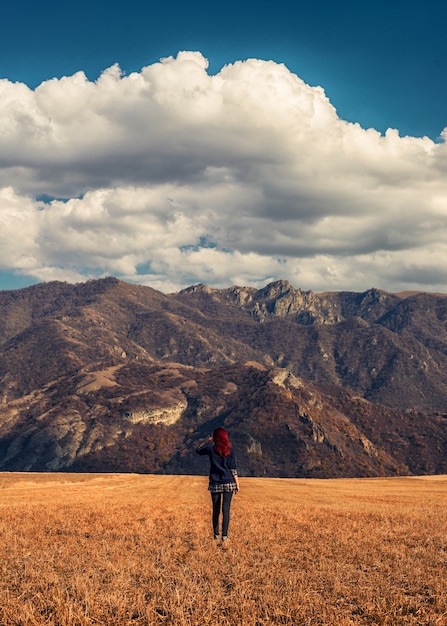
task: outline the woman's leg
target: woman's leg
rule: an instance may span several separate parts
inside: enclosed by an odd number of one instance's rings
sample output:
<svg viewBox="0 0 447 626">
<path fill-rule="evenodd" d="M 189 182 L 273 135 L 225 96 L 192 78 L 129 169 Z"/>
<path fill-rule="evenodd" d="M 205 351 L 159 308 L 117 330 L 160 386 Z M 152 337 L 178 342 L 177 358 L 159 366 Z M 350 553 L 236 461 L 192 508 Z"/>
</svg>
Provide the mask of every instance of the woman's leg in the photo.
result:
<svg viewBox="0 0 447 626">
<path fill-rule="evenodd" d="M 212 503 L 212 519 L 214 536 L 219 535 L 219 518 L 221 507 L 222 493 L 211 493 Z"/>
<path fill-rule="evenodd" d="M 223 513 L 222 533 L 222 537 L 228 537 L 228 531 L 230 519 L 230 509 L 233 493 L 234 492 L 224 492 L 223 494 L 222 515 Z"/>
</svg>

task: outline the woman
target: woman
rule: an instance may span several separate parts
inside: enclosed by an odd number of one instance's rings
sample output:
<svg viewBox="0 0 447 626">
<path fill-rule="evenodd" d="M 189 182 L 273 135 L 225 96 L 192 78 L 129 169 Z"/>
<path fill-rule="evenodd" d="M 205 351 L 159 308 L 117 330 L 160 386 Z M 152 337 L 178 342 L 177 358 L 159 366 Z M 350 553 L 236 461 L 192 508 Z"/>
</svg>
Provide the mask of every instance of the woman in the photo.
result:
<svg viewBox="0 0 447 626">
<path fill-rule="evenodd" d="M 230 518 L 230 509 L 233 493 L 239 492 L 239 481 L 237 473 L 235 456 L 227 432 L 224 428 L 220 427 L 214 430 L 213 436 L 199 446 L 195 451 L 200 455 L 208 455 L 210 461 L 209 484 L 208 488 L 211 493 L 212 503 L 212 521 L 215 541 L 219 538 L 219 519 L 220 513 L 222 510 L 222 542 L 228 541 L 228 530 Z"/>
</svg>

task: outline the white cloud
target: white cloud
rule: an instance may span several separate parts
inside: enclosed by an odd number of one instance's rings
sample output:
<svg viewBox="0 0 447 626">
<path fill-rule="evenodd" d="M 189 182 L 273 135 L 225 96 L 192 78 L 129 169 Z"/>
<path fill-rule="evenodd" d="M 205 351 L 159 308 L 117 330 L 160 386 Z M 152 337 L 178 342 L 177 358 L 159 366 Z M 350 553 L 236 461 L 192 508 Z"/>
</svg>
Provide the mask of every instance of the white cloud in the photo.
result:
<svg viewBox="0 0 447 626">
<path fill-rule="evenodd" d="M 39 263 L 39 247 L 36 241 L 39 232 L 38 223 L 38 214 L 36 206 L 30 198 L 16 194 L 13 189 L 9 188 L 0 188 L 0 217 L 1 221 L 0 238 L 0 268 L 7 268 L 32 271 Z"/>
<path fill-rule="evenodd" d="M 280 277 L 306 289 L 365 289 L 373 285 L 392 290 L 411 288 L 446 290 L 445 274 L 439 268 L 447 265 L 447 145 L 424 138 L 400 137 L 396 129 L 383 134 L 342 121 L 320 87 L 310 87 L 283 65 L 254 59 L 225 66 L 216 76 L 209 75 L 207 60 L 198 52 L 183 52 L 125 77 L 115 65 L 91 83 L 83 73 L 44 82 L 33 91 L 21 84 L 0 80 L 0 269 L 15 270 L 42 279 L 80 280 L 94 275 L 113 274 L 170 291 L 198 281 L 218 286 L 233 284 L 258 285 Z M 38 201 L 39 194 L 66 200 Z"/>
</svg>

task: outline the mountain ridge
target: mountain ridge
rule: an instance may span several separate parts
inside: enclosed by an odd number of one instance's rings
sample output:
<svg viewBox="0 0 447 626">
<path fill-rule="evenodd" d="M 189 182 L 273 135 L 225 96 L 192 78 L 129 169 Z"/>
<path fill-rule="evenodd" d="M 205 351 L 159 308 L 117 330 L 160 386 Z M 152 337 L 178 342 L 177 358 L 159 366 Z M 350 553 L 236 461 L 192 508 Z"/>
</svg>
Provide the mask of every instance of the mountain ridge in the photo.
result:
<svg viewBox="0 0 447 626">
<path fill-rule="evenodd" d="M 238 450 L 239 463 L 246 475 L 295 476 L 360 476 L 447 472 L 445 457 L 447 442 L 447 369 L 447 296 L 427 293 L 395 294 L 372 288 L 361 293 L 337 292 L 319 294 L 294 288 L 288 281 L 277 281 L 259 289 L 235 286 L 220 290 L 198 284 L 173 294 L 163 294 L 149 287 L 129 284 L 112 277 L 72 285 L 55 281 L 0 294 L 0 469 L 52 471 L 125 471 L 201 473 L 193 453 L 194 443 L 220 423 L 229 428 Z"/>
</svg>

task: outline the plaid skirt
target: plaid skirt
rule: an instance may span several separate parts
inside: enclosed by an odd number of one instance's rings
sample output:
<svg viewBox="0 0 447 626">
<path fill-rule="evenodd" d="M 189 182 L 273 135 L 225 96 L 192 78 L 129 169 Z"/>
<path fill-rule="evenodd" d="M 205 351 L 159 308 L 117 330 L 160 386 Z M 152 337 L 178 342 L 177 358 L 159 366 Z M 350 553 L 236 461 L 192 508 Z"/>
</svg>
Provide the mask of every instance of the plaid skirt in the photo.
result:
<svg viewBox="0 0 447 626">
<path fill-rule="evenodd" d="M 211 493 L 214 493 L 233 492 L 237 490 L 237 486 L 235 482 L 226 483 L 222 484 L 212 483 L 210 481 L 208 489 Z"/>
</svg>

